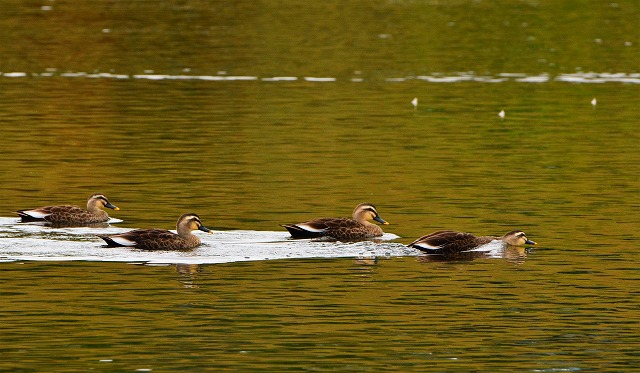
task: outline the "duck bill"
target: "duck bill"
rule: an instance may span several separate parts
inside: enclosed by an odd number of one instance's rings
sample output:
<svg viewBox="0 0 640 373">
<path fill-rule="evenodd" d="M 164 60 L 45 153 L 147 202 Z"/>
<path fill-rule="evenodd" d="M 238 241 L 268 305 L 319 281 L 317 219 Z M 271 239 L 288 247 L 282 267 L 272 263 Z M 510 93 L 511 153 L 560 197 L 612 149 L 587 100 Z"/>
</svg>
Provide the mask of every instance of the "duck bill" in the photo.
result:
<svg viewBox="0 0 640 373">
<path fill-rule="evenodd" d="M 376 216 L 372 219 L 384 225 L 387 225 L 390 224 L 378 216 Z"/>
<path fill-rule="evenodd" d="M 118 211 L 116 210 L 120 210 L 121 209 L 116 206 L 110 203 L 106 203 L 108 204 L 105 204 L 105 207 Z"/>
<path fill-rule="evenodd" d="M 531 240 L 527 239 L 525 242 L 525 244 L 530 245 L 537 246 L 537 243 Z"/>
<path fill-rule="evenodd" d="M 213 233 L 210 229 L 203 226 L 199 226 L 201 227 L 198 227 L 198 230 L 206 232 L 211 234 Z"/>
</svg>

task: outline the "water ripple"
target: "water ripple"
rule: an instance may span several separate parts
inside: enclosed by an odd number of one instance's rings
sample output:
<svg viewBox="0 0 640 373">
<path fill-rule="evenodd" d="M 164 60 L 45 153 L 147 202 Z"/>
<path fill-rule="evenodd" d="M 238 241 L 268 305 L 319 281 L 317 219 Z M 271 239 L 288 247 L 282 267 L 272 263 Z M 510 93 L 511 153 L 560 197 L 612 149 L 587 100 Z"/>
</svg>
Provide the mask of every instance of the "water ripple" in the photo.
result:
<svg viewBox="0 0 640 373">
<path fill-rule="evenodd" d="M 356 242 L 352 243 L 304 240 L 291 240 L 287 232 L 237 230 L 239 231 L 215 231 L 212 235 L 196 232 L 204 244 L 193 250 L 181 252 L 171 251 L 148 251 L 126 248 L 107 248 L 97 234 L 116 234 L 131 230 L 111 226 L 107 228 L 51 228 L 36 224 L 17 223 L 17 218 L 0 218 L 0 261 L 16 261 L 20 260 L 41 261 L 109 261 L 143 263 L 206 264 L 279 259 L 324 258 L 350 257 L 364 259 L 420 255 L 416 250 L 410 249 L 399 243 L 388 242 L 399 237 L 388 233 L 380 240 Z"/>
<path fill-rule="evenodd" d="M 640 84 L 640 73 L 612 73 L 580 72 L 568 74 L 560 74 L 553 76 L 547 73 L 536 74 L 512 73 L 500 73 L 496 75 L 478 75 L 472 72 L 458 72 L 460 73 L 421 75 L 417 76 L 391 77 L 384 78 L 384 82 L 399 83 L 415 80 L 431 83 L 454 83 L 472 81 L 472 82 L 489 83 L 515 82 L 522 83 L 546 83 L 551 81 L 571 83 L 615 83 Z M 181 74 L 177 75 L 148 73 L 128 75 L 129 74 L 73 72 L 56 73 L 52 68 L 40 73 L 14 72 L 0 72 L 0 77 L 9 78 L 44 77 L 111 79 L 169 80 L 230 81 L 255 81 L 259 80 L 269 82 L 287 82 L 301 80 L 309 82 L 329 83 L 340 81 L 338 77 L 282 76 L 265 77 L 238 75 L 189 75 Z M 349 78 L 348 81 L 356 83 L 367 81 L 365 77 Z"/>
</svg>

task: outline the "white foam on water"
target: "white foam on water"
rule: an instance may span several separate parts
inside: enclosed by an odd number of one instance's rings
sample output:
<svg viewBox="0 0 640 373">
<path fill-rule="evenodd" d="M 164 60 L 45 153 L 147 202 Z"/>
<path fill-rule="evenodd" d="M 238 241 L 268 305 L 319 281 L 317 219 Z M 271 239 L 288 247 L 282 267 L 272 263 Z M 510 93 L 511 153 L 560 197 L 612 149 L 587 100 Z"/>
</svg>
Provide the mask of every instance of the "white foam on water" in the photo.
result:
<svg viewBox="0 0 640 373">
<path fill-rule="evenodd" d="M 506 78 L 497 78 L 489 76 L 477 76 L 473 78 L 474 81 L 486 83 L 500 83 L 508 81 L 508 79 Z"/>
<path fill-rule="evenodd" d="M 115 234 L 125 232 L 132 229 L 112 226 L 105 228 L 82 227 L 78 228 L 52 228 L 40 224 L 26 223 L 18 223 L 18 218 L 0 218 L 0 261 L 108 261 L 134 263 L 165 264 L 209 264 L 263 260 L 312 258 L 337 258 L 342 257 L 365 258 L 408 256 L 421 255 L 418 251 L 392 241 L 400 237 L 389 233 L 375 241 L 345 242 L 314 240 L 292 240 L 288 232 L 239 230 L 235 231 L 215 231 L 212 235 L 197 231 L 193 232 L 202 240 L 202 245 L 190 251 L 147 251 L 123 247 L 109 248 L 96 234 Z"/>
<path fill-rule="evenodd" d="M 281 77 L 267 77 L 260 79 L 263 81 L 273 82 L 284 81 L 296 81 L 299 79 L 296 77 L 283 76 Z"/>
<path fill-rule="evenodd" d="M 136 74 L 132 76 L 135 79 L 158 80 L 192 80 L 215 81 L 251 81 L 258 80 L 258 77 L 254 76 L 236 76 L 204 75 L 174 75 L 152 74 Z"/>
<path fill-rule="evenodd" d="M 530 76 L 519 78 L 516 79 L 517 82 L 532 83 L 544 83 L 549 81 L 550 79 L 548 75 L 546 74 L 540 74 L 542 75 L 534 76 Z"/>
<path fill-rule="evenodd" d="M 338 79 L 331 77 L 304 77 L 305 82 L 306 81 L 313 82 L 334 82 Z"/>
<path fill-rule="evenodd" d="M 640 84 L 640 74 L 636 73 L 632 74 L 620 73 L 583 73 L 563 74 L 559 75 L 554 79 L 557 81 L 575 83 L 607 83 L 612 82 L 634 84 Z"/>
<path fill-rule="evenodd" d="M 434 83 L 453 83 L 474 80 L 474 76 L 465 74 L 464 75 L 448 76 L 420 76 L 416 77 L 416 79 Z"/>
<path fill-rule="evenodd" d="M 27 73 L 23 72 L 9 72 L 11 73 L 5 73 L 1 75 L 4 75 L 2 76 L 15 78 L 20 77 L 26 77 L 27 75 Z"/>
<path fill-rule="evenodd" d="M 129 75 L 123 74 L 102 73 L 96 73 L 94 74 L 89 74 L 85 76 L 88 78 L 98 78 L 117 79 L 129 79 L 130 77 Z"/>
<path fill-rule="evenodd" d="M 59 75 L 62 77 L 86 77 L 87 73 L 83 72 L 66 72 Z"/>
<path fill-rule="evenodd" d="M 484 83 L 516 82 L 521 83 L 545 83 L 551 81 L 574 83 L 613 83 L 640 84 L 640 73 L 612 73 L 578 72 L 570 74 L 560 74 L 555 76 L 545 73 L 531 75 L 522 73 L 512 73 L 506 72 L 495 75 L 477 75 L 473 72 L 454 72 L 449 74 L 435 73 L 428 75 L 383 78 L 384 82 L 401 83 L 414 80 L 418 80 L 433 83 L 455 83 L 469 81 Z M 336 82 L 339 78 L 331 77 L 305 77 L 287 76 L 261 77 L 256 76 L 230 75 L 223 71 L 219 71 L 217 75 L 191 75 L 183 74 L 175 75 L 154 73 L 154 70 L 145 70 L 143 74 L 136 74 L 130 75 L 126 74 L 104 73 L 68 72 L 57 74 L 55 69 L 49 68 L 44 72 L 38 73 L 12 72 L 0 73 L 1 77 L 16 78 L 21 78 L 30 76 L 49 77 L 57 76 L 71 78 L 117 79 L 169 80 L 233 81 L 247 81 L 284 82 L 302 80 L 309 82 Z M 347 79 L 352 82 L 362 82 L 365 78 L 358 77 Z M 185 72 L 191 71 L 185 68 Z"/>
</svg>

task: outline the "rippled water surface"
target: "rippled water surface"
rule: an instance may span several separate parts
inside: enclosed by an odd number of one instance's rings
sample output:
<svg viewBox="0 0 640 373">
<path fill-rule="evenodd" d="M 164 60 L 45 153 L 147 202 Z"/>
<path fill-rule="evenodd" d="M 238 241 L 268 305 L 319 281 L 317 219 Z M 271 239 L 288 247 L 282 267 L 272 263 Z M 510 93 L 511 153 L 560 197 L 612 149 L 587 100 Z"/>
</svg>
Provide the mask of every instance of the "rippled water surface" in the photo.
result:
<svg viewBox="0 0 640 373">
<path fill-rule="evenodd" d="M 0 293 L 0 371 L 481 371 L 575 372 L 632 371 L 640 369 L 640 225 L 640 61 L 637 1 L 447 1 L 263 2 L 143 1 L 77 2 L 8 0 L 0 3 L 0 152 Z M 372 201 L 388 224 L 382 240 L 359 242 L 293 241 L 279 225 L 318 217 L 349 216 L 357 203 Z M 420 236 L 442 228 L 496 236 L 518 228 L 540 244 L 534 248 L 500 248 L 452 262 L 426 256 L 404 246 Z M 177 253 L 105 248 L 97 235 L 144 227 L 174 229 L 177 218 L 185 212 L 196 212 L 214 234 L 197 233 L 204 244 L 193 251 Z M 83 204 L 94 191 L 103 193 L 122 210 L 108 212 L 115 220 L 106 228 L 58 228 L 18 223 L 11 211 L 51 204 Z"/>
</svg>

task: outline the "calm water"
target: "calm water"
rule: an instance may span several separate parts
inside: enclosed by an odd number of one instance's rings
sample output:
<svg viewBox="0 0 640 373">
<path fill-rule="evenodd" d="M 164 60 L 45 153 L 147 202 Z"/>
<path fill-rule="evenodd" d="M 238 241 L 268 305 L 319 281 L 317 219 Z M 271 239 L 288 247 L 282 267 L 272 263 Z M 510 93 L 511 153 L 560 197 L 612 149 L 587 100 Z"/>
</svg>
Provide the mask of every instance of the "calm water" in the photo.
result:
<svg viewBox="0 0 640 373">
<path fill-rule="evenodd" d="M 0 371 L 287 371 L 309 370 L 366 371 L 631 371 L 640 369 L 640 150 L 640 6 L 639 2 L 384 1 L 348 3 L 155 1 L 66 3 L 9 1 L 0 3 L 0 143 L 0 292 Z M 104 250 L 92 231 L 15 226 L 10 213 L 18 209 L 58 203 L 85 204 L 87 195 L 100 191 L 122 210 L 109 213 L 122 221 L 110 230 L 152 226 L 172 229 L 179 214 L 194 211 L 215 231 L 196 252 L 182 256 Z M 524 230 L 540 247 L 466 261 L 442 262 L 405 250 L 402 245 L 436 229 L 451 229 L 498 235 L 516 228 Z M 362 201 L 375 202 L 390 234 L 384 242 L 355 244 L 290 242 L 278 224 L 325 216 L 346 216 Z"/>
</svg>

